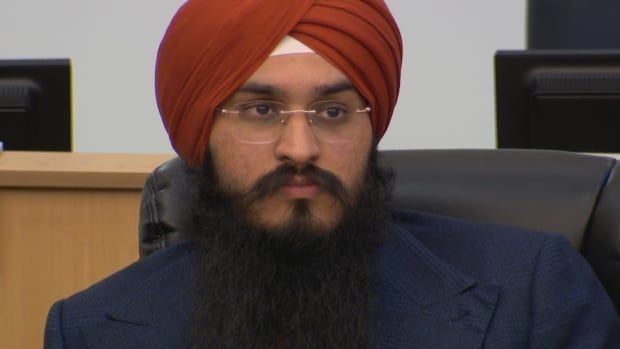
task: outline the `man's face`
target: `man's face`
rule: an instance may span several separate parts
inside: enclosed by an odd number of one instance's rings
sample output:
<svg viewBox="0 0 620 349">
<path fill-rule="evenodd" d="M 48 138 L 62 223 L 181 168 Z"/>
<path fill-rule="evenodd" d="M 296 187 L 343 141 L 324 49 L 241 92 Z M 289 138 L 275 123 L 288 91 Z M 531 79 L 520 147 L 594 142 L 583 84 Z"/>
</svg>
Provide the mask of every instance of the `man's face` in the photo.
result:
<svg viewBox="0 0 620 349">
<path fill-rule="evenodd" d="M 334 175 L 341 183 L 347 193 L 347 205 L 358 199 L 357 191 L 365 172 L 372 143 L 372 130 L 368 113 L 355 114 L 353 122 L 347 124 L 348 134 L 355 134 L 343 141 L 325 140 L 318 136 L 302 112 L 290 113 L 287 124 L 278 125 L 277 138 L 268 142 L 248 142 L 247 137 L 240 137 L 234 114 L 218 114 L 216 118 L 209 144 L 218 184 L 224 192 L 242 196 L 246 193 L 264 176 L 284 164 L 290 164 L 299 169 L 313 165 Z M 253 101 L 266 101 L 282 103 L 287 110 L 303 110 L 324 101 L 355 101 L 361 107 L 366 107 L 365 103 L 349 82 L 345 75 L 323 58 L 315 54 L 294 54 L 269 57 L 238 91 L 222 104 L 223 108 Z M 305 221 L 325 232 L 337 226 L 342 217 L 344 206 L 335 195 L 311 177 L 301 172 L 289 177 L 282 185 L 245 207 L 244 217 L 252 224 L 268 230 L 282 230 L 301 213 L 295 208 L 304 203 Z"/>
</svg>

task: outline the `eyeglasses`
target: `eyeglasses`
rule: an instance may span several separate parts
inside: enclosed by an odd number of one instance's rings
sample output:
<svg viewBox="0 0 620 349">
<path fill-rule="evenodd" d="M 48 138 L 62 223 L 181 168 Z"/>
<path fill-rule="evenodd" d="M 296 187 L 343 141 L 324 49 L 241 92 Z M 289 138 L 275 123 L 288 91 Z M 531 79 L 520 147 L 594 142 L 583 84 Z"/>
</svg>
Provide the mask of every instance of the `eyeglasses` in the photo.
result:
<svg viewBox="0 0 620 349">
<path fill-rule="evenodd" d="M 331 100 L 312 104 L 308 109 L 286 110 L 283 103 L 272 101 L 256 100 L 236 104 L 228 108 L 215 108 L 218 112 L 232 116 L 236 134 L 241 141 L 249 143 L 269 143 L 278 139 L 288 122 L 289 117 L 295 114 L 303 114 L 317 138 L 324 142 L 334 143 L 352 141 L 359 133 L 359 126 L 363 120 L 358 115 L 364 115 L 371 111 L 370 107 L 360 107 L 354 102 Z"/>
</svg>

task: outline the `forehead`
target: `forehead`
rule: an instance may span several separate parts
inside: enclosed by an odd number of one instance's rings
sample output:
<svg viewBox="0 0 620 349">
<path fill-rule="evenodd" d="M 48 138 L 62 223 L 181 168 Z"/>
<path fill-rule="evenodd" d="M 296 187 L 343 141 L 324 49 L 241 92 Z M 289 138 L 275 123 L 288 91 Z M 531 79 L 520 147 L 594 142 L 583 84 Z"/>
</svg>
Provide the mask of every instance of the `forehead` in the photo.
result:
<svg viewBox="0 0 620 349">
<path fill-rule="evenodd" d="M 349 80 L 344 73 L 322 57 L 315 53 L 303 53 L 299 54 L 293 54 L 270 56 L 263 63 L 246 82 L 246 84 L 251 83 L 268 84 L 283 89 L 293 91 L 297 89 L 305 89 L 320 86 L 326 84 L 331 84 L 349 82 Z"/>
</svg>

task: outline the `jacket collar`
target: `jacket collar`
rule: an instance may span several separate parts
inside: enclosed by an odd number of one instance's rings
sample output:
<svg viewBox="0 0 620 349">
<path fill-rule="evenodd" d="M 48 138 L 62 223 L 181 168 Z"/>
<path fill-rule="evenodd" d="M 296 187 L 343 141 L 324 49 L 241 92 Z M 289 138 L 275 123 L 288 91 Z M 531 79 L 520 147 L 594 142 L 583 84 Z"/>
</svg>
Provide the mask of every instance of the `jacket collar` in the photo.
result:
<svg viewBox="0 0 620 349">
<path fill-rule="evenodd" d="M 454 267 L 440 260 L 409 231 L 398 225 L 393 225 L 392 233 L 380 251 L 379 256 L 379 273 L 377 313 L 376 312 L 378 348 L 404 348 L 413 347 L 436 348 L 478 348 L 482 346 L 486 332 L 495 309 L 499 293 L 495 288 L 478 284 L 473 278 L 463 274 Z"/>
<path fill-rule="evenodd" d="M 463 274 L 454 267 L 440 260 L 407 230 L 398 225 L 394 225 L 389 238 L 380 250 L 378 267 L 380 277 L 377 287 L 376 336 L 378 348 L 402 348 L 417 347 L 440 348 L 477 348 L 481 347 L 498 299 L 498 292 L 495 288 L 478 284 L 474 279 Z M 107 311 L 107 319 L 85 324 L 82 330 L 89 349 L 118 348 L 173 347 L 175 343 L 181 343 L 191 310 L 191 300 L 187 289 L 192 283 L 190 270 L 191 258 L 186 247 L 174 247 L 162 252 L 183 255 L 149 276 L 125 293 L 129 295 Z"/>
<path fill-rule="evenodd" d="M 147 274 L 143 272 L 135 274 L 145 278 L 141 282 L 133 283 L 123 294 L 128 295 L 114 303 L 117 305 L 106 309 L 106 319 L 86 323 L 81 329 L 88 348 L 96 349 L 127 348 L 166 348 L 177 347 L 184 337 L 184 330 L 189 319 L 192 304 L 189 289 L 192 285 L 191 270 L 191 257 L 187 244 L 179 244 L 157 253 L 167 254 L 162 258 L 170 263 L 159 269 L 155 268 L 156 273 Z M 155 255 L 147 258 L 159 258 Z M 153 272 L 152 268 L 145 272 Z"/>
</svg>

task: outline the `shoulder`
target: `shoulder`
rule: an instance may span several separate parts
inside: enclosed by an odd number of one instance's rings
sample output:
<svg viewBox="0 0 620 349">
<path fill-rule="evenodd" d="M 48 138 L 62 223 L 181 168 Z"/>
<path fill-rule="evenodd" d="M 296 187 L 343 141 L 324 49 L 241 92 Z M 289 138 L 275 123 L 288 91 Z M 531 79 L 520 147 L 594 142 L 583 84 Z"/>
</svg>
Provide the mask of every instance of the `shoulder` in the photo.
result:
<svg viewBox="0 0 620 349">
<path fill-rule="evenodd" d="M 514 226 L 496 224 L 466 220 L 414 211 L 393 211 L 393 217 L 396 228 L 406 235 L 410 235 L 422 243 L 440 258 L 459 262 L 463 260 L 475 262 L 477 257 L 479 262 L 486 260 L 491 261 L 498 258 L 510 260 L 515 258 L 522 262 L 528 258 L 535 258 L 539 251 L 547 245 L 556 245 L 578 254 L 565 237 L 556 233 L 535 231 Z"/>
<path fill-rule="evenodd" d="M 543 232 L 519 227 L 457 218 L 410 210 L 394 210 L 392 213 L 393 221 L 398 225 L 408 230 L 420 239 L 429 239 L 441 237 L 442 240 L 448 239 L 465 240 L 471 241 L 473 239 L 489 239 L 493 242 L 505 241 L 514 239 L 521 240 L 525 243 L 530 241 L 535 243 L 548 238 L 559 238 L 564 239 L 561 235 L 550 232 Z"/>
<path fill-rule="evenodd" d="M 125 329 L 140 324 L 144 325 L 154 323 L 159 318 L 165 316 L 178 320 L 179 325 L 183 323 L 186 311 L 190 305 L 187 300 L 186 288 L 190 283 L 191 258 L 192 254 L 188 244 L 179 244 L 155 253 L 102 280 L 90 287 L 54 304 L 49 312 L 45 329 L 45 348 L 81 348 L 86 346 L 85 339 L 97 343 L 102 341 L 101 335 L 107 333 L 114 337 Z M 140 326 L 143 330 L 148 332 L 149 326 Z M 90 335 L 85 335 L 87 330 Z"/>
<path fill-rule="evenodd" d="M 135 309 L 137 304 L 147 305 L 151 303 L 156 303 L 181 291 L 183 286 L 188 284 L 191 264 L 191 252 L 189 244 L 179 244 L 154 253 L 147 257 L 142 259 L 98 282 L 92 286 L 54 304 L 49 312 L 46 327 L 46 343 L 54 343 L 61 338 L 65 341 L 75 338 L 82 324 L 106 319 L 110 313 L 120 309 Z"/>
<path fill-rule="evenodd" d="M 187 274 L 190 264 L 190 257 L 191 253 L 189 244 L 178 244 L 154 253 L 138 261 L 94 284 L 88 288 L 75 294 L 69 298 L 65 300 L 65 304 L 77 304 L 85 302 L 92 304 L 104 304 L 108 302 L 113 302 L 133 292 L 137 289 L 142 289 L 146 287 L 156 287 L 159 283 L 164 282 L 165 278 L 170 275 L 180 274 Z"/>
<path fill-rule="evenodd" d="M 398 239 L 415 241 L 429 251 L 438 263 L 442 263 L 475 280 L 478 285 L 491 287 L 499 291 L 499 301 L 490 330 L 490 342 L 497 340 L 507 331 L 528 339 L 533 347 L 556 347 L 564 340 L 575 348 L 602 347 L 605 341 L 618 340 L 617 329 L 619 322 L 617 314 L 608 296 L 587 262 L 565 237 L 558 234 L 528 230 L 516 227 L 461 220 L 418 212 L 399 211 L 394 213 L 394 234 Z M 589 322 L 591 331 L 570 330 Z"/>
</svg>

